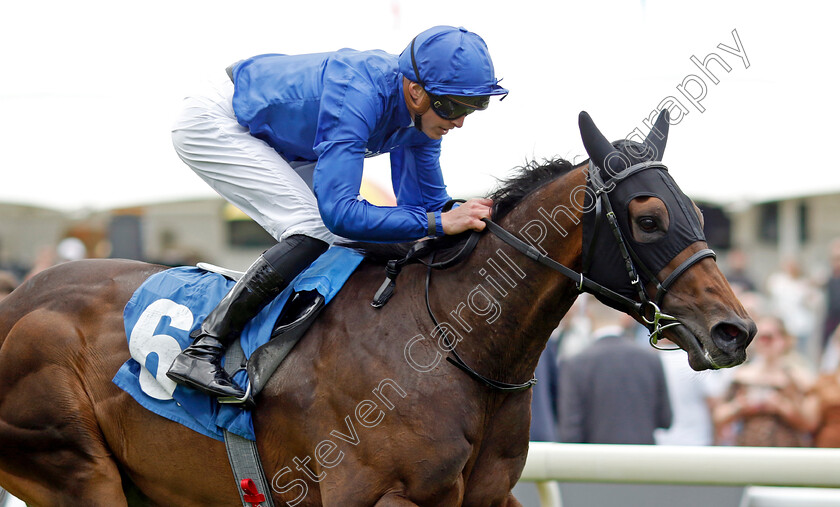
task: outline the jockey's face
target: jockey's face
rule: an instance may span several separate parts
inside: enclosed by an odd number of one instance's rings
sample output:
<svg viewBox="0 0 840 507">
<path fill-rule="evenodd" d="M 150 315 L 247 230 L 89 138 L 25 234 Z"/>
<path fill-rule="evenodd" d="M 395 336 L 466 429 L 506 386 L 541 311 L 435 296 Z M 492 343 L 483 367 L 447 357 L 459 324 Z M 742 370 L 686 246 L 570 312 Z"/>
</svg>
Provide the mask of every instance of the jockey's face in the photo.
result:
<svg viewBox="0 0 840 507">
<path fill-rule="evenodd" d="M 460 117 L 452 120 L 445 119 L 439 115 L 430 107 L 429 96 L 423 88 L 418 84 L 405 79 L 404 82 L 406 104 L 412 117 L 416 119 L 416 115 L 420 114 L 419 129 L 431 139 L 440 139 L 453 128 L 459 128 L 463 126 L 466 115 Z"/>
<path fill-rule="evenodd" d="M 463 126 L 466 116 L 462 116 L 456 119 L 452 120 L 441 118 L 431 107 L 421 115 L 421 131 L 432 139 L 440 139 L 449 132 L 452 128 L 460 128 Z"/>
</svg>

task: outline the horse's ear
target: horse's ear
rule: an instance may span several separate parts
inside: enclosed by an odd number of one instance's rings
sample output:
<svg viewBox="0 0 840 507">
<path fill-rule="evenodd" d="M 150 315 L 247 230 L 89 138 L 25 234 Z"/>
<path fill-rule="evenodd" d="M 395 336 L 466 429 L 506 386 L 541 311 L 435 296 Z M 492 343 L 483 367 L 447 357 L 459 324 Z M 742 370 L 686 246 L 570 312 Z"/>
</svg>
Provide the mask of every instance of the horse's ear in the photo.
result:
<svg viewBox="0 0 840 507">
<path fill-rule="evenodd" d="M 626 169 L 627 165 L 626 157 L 622 156 L 613 146 L 599 130 L 587 112 L 581 111 L 579 115 L 579 126 L 583 143 L 588 154 L 594 163 L 599 167 L 606 170 L 612 174 L 617 174 Z"/>
<path fill-rule="evenodd" d="M 660 113 L 653 127 L 645 140 L 645 144 L 655 150 L 653 160 L 658 161 L 662 160 L 667 140 L 669 128 L 669 113 L 667 109 L 663 109 Z"/>
</svg>

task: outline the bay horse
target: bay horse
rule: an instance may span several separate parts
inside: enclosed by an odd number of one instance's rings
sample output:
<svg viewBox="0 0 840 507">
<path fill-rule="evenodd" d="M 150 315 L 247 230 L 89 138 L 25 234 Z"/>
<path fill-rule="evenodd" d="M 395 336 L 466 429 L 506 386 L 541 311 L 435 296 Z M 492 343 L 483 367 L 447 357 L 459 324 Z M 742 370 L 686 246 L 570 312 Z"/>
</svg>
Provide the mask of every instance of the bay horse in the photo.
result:
<svg viewBox="0 0 840 507">
<path fill-rule="evenodd" d="M 432 275 L 420 264 L 405 265 L 389 303 L 377 309 L 366 303 L 383 281 L 382 264 L 364 261 L 257 397 L 253 417 L 259 450 L 276 505 L 329 506 L 520 506 L 511 492 L 525 464 L 529 441 L 530 393 L 527 388 L 547 339 L 581 290 L 593 292 L 685 349 L 695 370 L 739 365 L 756 328 L 720 272 L 702 239 L 689 238 L 661 268 L 649 269 L 684 219 L 665 193 L 680 191 L 665 185 L 623 200 L 612 200 L 610 181 L 619 189 L 621 172 L 664 175 L 660 160 L 668 125 L 660 120 L 643 147 L 608 143 L 585 113 L 580 114 L 581 131 L 592 165 L 559 161 L 527 167 L 494 193 L 496 233 L 482 235 L 467 260 Z M 111 381 L 128 356 L 122 309 L 140 283 L 166 267 L 125 260 L 87 260 L 58 265 L 37 275 L 0 303 L 0 485 L 33 506 L 106 506 L 134 505 L 229 506 L 241 504 L 223 444 L 146 410 Z M 613 224 L 610 251 L 619 252 L 618 278 L 638 275 L 627 288 L 622 280 L 597 281 L 598 274 L 617 267 L 598 263 L 611 255 L 585 229 L 587 217 L 606 205 L 602 219 Z M 686 216 L 696 231 L 702 218 L 694 207 Z M 580 192 L 589 196 L 588 211 L 581 206 Z M 628 161 L 622 169 L 614 160 Z"/>
</svg>

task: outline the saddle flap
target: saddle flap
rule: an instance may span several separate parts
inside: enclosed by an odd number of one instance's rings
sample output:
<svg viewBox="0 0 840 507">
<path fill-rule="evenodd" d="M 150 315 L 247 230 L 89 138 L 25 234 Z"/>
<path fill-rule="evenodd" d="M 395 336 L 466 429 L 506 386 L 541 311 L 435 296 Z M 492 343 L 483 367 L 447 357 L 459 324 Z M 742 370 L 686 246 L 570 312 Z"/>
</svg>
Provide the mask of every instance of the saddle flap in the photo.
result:
<svg viewBox="0 0 840 507">
<path fill-rule="evenodd" d="M 315 320 L 325 306 L 325 297 L 314 290 L 295 293 L 284 308 L 269 341 L 255 350 L 248 361 L 247 368 L 248 376 L 250 380 L 252 397 L 257 395 L 264 387 L 274 372 Z"/>
</svg>

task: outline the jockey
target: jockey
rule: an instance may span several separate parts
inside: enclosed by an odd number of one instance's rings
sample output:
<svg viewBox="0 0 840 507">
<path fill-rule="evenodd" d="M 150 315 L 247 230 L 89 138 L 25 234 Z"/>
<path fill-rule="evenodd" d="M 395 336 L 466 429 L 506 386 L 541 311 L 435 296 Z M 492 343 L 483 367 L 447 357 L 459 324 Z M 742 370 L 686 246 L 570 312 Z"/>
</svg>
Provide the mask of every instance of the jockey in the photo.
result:
<svg viewBox="0 0 840 507">
<path fill-rule="evenodd" d="M 244 393 L 220 366 L 223 349 L 242 332 L 243 326 L 339 237 L 362 241 L 397 242 L 484 229 L 481 219 L 490 216 L 490 199 L 473 199 L 443 214 L 440 210 L 449 199 L 439 164 L 441 138 L 452 129 L 462 127 L 467 114 L 488 108 L 490 96 L 508 94 L 498 83 L 487 47 L 479 36 L 462 28 L 438 26 L 418 34 L 398 57 L 381 51 L 340 50 L 332 53 L 297 55 L 265 54 L 237 62 L 204 93 L 185 99 L 185 106 L 171 133 L 178 156 L 219 194 L 250 216 L 279 241 L 263 253 L 191 336 L 196 340 L 175 359 L 167 374 L 170 379 L 216 396 L 243 398 Z M 397 207 L 376 207 L 359 197 L 364 158 L 389 152 Z"/>
</svg>

